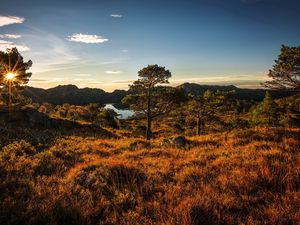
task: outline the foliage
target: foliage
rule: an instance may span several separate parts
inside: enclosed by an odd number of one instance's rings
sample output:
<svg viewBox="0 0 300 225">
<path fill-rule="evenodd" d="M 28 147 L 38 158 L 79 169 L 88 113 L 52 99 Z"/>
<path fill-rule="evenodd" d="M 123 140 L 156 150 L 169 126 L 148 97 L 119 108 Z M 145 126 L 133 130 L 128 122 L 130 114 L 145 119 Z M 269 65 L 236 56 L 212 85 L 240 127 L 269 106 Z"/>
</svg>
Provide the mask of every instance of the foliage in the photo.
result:
<svg viewBox="0 0 300 225">
<path fill-rule="evenodd" d="M 66 103 L 62 105 L 53 106 L 53 105 L 48 103 L 39 104 L 35 105 L 39 112 L 43 112 L 53 118 L 58 118 L 70 120 L 79 122 L 90 123 L 101 126 L 106 127 L 119 128 L 119 121 L 116 116 L 118 116 L 113 110 L 100 107 L 100 105 L 95 103 L 91 103 L 85 106 L 71 105 Z"/>
<path fill-rule="evenodd" d="M 147 118 L 147 122 L 146 139 L 150 141 L 151 131 L 151 125 L 152 119 L 169 111 L 175 102 L 177 103 L 178 92 L 174 89 L 167 87 L 155 87 L 159 84 L 164 84 L 168 83 L 168 80 L 171 76 L 171 72 L 163 67 L 156 65 L 149 65 L 138 72 L 139 79 L 133 83 L 130 87 L 131 91 L 136 93 L 125 97 L 121 102 L 125 104 L 130 106 L 129 107 L 139 113 L 143 113 Z"/>
<path fill-rule="evenodd" d="M 156 118 L 156 117 L 170 113 L 172 110 L 176 109 L 185 98 L 184 94 L 182 91 L 172 87 L 163 86 L 159 86 L 152 89 L 151 102 L 151 118 Z M 134 110 L 138 116 L 142 118 L 146 117 L 147 113 L 147 98 L 146 94 L 132 94 L 127 96 L 121 101 L 130 107 L 130 109 Z"/>
<path fill-rule="evenodd" d="M 227 92 L 219 91 L 213 92 L 209 90 L 204 92 L 203 96 L 198 96 L 190 95 L 190 100 L 183 106 L 185 109 L 184 111 L 190 119 L 196 120 L 197 128 L 197 135 L 199 135 L 203 130 L 205 123 L 212 121 L 212 120 L 217 121 L 221 121 L 220 116 L 226 115 L 224 113 L 229 113 L 235 109 L 236 103 L 233 98 L 234 92 Z"/>
<path fill-rule="evenodd" d="M 100 124 L 100 125 L 114 128 L 118 128 L 119 126 L 119 121 L 115 118 L 117 117 L 117 113 L 113 110 L 112 109 L 108 109 L 102 108 L 99 113 L 97 117 L 98 121 Z"/>
<path fill-rule="evenodd" d="M 253 107 L 250 112 L 251 118 L 250 122 L 252 125 L 259 126 L 275 126 L 279 124 L 278 117 L 279 113 L 278 106 L 274 100 L 273 99 L 269 92 L 266 92 L 266 94 L 264 100 L 256 106 Z"/>
<path fill-rule="evenodd" d="M 13 98 L 13 99 L 15 103 L 19 95 L 19 91 L 22 87 L 28 83 L 30 77 L 31 77 L 32 73 L 26 71 L 32 66 L 32 62 L 30 59 L 28 62 L 24 62 L 24 60 L 20 53 L 18 52 L 17 48 L 11 48 L 13 49 L 8 49 L 6 52 L 0 51 L 0 81 L 1 97 L 6 101 L 4 102 L 8 102 L 8 90 L 10 85 L 9 83 L 11 82 Z M 5 76 L 9 73 L 13 73 L 17 75 L 12 79 L 12 81 L 8 81 Z"/>
<path fill-rule="evenodd" d="M 285 89 L 300 90 L 300 46 L 298 47 L 290 47 L 283 45 L 282 44 L 280 55 L 279 55 L 277 60 L 275 60 L 275 63 L 272 69 L 270 70 L 268 76 L 273 80 L 265 82 L 265 85 L 270 88 L 275 89 Z"/>
<path fill-rule="evenodd" d="M 0 75 L 1 73 L 0 80 L 0 86 L 7 86 L 7 83 L 5 77 L 7 73 L 11 72 L 16 74 L 16 76 L 14 80 L 13 81 L 13 86 L 18 87 L 19 87 L 28 83 L 30 77 L 31 77 L 32 73 L 27 72 L 32 65 L 32 61 L 30 59 L 28 62 L 24 62 L 23 58 L 16 48 L 11 48 L 13 49 L 8 49 L 7 52 L 0 51 Z"/>
</svg>

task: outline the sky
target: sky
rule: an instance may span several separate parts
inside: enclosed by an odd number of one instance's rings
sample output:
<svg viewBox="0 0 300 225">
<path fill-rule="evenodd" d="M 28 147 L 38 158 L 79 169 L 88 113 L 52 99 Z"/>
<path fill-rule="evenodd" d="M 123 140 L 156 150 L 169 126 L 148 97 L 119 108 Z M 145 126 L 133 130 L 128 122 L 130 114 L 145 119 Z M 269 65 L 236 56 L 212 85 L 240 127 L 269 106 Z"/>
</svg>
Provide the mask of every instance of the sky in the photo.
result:
<svg viewBox="0 0 300 225">
<path fill-rule="evenodd" d="M 16 0 L 12 1 L 0 0 L 0 51 L 16 46 L 27 61 L 31 59 L 33 63 L 31 70 L 33 74 L 28 85 L 37 87 L 48 88 L 59 85 L 74 84 L 81 88 L 86 87 L 99 88 L 109 91 L 116 89 L 127 89 L 128 85 L 138 78 L 137 74 L 139 70 L 148 65 L 153 64 L 164 66 L 172 72 L 170 83 L 175 86 L 185 82 L 190 82 L 202 84 L 234 85 L 244 88 L 253 88 L 260 87 L 260 83 L 267 79 L 267 74 L 278 55 L 282 44 L 290 46 L 300 46 L 300 31 L 299 27 L 300 17 L 300 2 L 296 0 L 182 0 L 175 1 L 167 0 L 94 0 L 77 1 L 73 0 L 53 0 L 49 1 L 31 0 Z"/>
</svg>

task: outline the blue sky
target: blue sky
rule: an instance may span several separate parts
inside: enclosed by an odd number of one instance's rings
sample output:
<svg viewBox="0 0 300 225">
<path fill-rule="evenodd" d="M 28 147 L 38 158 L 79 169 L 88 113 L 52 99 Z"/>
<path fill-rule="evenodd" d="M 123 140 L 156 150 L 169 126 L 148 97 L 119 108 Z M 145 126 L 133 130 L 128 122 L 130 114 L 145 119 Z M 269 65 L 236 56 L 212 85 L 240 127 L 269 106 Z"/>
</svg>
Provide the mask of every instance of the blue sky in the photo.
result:
<svg viewBox="0 0 300 225">
<path fill-rule="evenodd" d="M 232 84 L 242 87 L 258 87 L 260 82 L 266 79 L 266 75 L 278 55 L 281 44 L 293 46 L 298 46 L 300 41 L 300 30 L 298 29 L 300 20 L 300 4 L 295 0 L 234 0 L 162 1 L 154 0 L 150 1 L 140 0 L 88 0 L 84 1 L 58 0 L 46 1 L 22 0 L 8 1 L 1 0 L 0 19 L 0 50 L 17 45 L 26 59 L 32 59 L 33 63 L 32 69 L 33 74 L 29 85 L 47 88 L 62 84 L 74 84 L 80 87 L 95 87 L 110 91 L 116 89 L 126 89 L 131 82 L 137 78 L 137 71 L 149 64 L 158 64 L 164 66 L 172 72 L 171 85 L 177 85 L 184 82 L 192 82 L 206 84 Z"/>
</svg>

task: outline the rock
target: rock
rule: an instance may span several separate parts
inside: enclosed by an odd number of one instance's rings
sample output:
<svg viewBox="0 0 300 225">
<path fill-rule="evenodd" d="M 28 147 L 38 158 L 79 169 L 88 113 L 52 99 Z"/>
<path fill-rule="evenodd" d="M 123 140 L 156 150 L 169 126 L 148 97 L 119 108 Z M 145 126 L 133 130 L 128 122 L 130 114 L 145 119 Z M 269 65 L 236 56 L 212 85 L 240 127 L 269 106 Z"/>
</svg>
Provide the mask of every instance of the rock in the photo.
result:
<svg viewBox="0 0 300 225">
<path fill-rule="evenodd" d="M 173 138 L 172 138 L 171 142 L 172 146 L 173 146 L 177 148 L 186 148 L 187 144 L 188 144 L 188 140 L 183 136 L 177 136 Z"/>
<path fill-rule="evenodd" d="M 187 148 L 189 143 L 191 143 L 183 136 L 177 136 L 173 138 L 166 138 L 161 141 L 161 146 L 164 147 L 172 147 L 185 149 Z"/>
</svg>

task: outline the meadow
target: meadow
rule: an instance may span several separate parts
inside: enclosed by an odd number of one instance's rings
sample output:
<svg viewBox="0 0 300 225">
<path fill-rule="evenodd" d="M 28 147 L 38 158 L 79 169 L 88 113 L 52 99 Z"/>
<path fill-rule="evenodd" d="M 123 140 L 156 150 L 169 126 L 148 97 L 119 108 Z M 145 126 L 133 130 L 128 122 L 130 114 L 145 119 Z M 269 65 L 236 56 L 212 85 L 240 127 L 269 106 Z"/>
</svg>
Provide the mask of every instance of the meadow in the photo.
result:
<svg viewBox="0 0 300 225">
<path fill-rule="evenodd" d="M 28 130 L 28 134 L 39 133 L 38 141 L 33 141 L 35 137 L 28 138 L 27 133 L 16 132 L 8 143 L 6 137 L 1 137 L 3 149 L 0 153 L 0 224 L 28 224 L 32 225 L 45 224 L 54 225 L 91 224 L 164 224 L 168 225 L 217 224 L 300 224 L 300 129 L 270 128 L 259 128 L 239 129 L 223 132 L 216 132 L 199 136 L 188 136 L 188 145 L 183 148 L 164 145 L 161 137 L 153 139 L 150 146 L 140 138 L 131 138 L 120 134 L 108 135 L 111 130 L 97 135 L 81 132 L 70 134 L 57 134 L 50 140 L 42 141 L 44 137 L 59 131 L 40 129 Z M 13 132 L 7 128 L 5 132 Z"/>
</svg>

